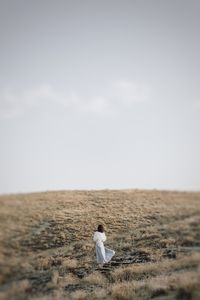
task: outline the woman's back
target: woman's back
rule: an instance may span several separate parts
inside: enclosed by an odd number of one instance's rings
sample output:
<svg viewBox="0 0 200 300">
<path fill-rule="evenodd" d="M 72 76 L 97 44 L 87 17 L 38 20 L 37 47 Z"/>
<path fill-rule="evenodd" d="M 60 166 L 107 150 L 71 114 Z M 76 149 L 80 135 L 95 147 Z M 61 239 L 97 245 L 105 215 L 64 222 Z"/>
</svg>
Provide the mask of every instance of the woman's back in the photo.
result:
<svg viewBox="0 0 200 300">
<path fill-rule="evenodd" d="M 94 234 L 93 240 L 97 243 L 99 244 L 105 242 L 106 240 L 106 236 L 104 232 L 102 232 L 96 231 Z"/>
</svg>

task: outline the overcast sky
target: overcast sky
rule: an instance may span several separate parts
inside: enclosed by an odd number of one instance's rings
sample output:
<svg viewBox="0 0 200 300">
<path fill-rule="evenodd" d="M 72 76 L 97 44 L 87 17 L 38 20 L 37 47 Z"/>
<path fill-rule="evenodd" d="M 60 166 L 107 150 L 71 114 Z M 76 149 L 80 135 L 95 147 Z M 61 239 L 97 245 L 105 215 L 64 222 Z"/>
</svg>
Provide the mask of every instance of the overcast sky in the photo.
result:
<svg viewBox="0 0 200 300">
<path fill-rule="evenodd" d="M 200 5 L 200 1 L 196 0 L 129 0 L 53 0 L 0 0 L 0 173 L 0 193 L 23 192 L 69 189 L 131 188 L 158 189 L 200 190 Z"/>
</svg>

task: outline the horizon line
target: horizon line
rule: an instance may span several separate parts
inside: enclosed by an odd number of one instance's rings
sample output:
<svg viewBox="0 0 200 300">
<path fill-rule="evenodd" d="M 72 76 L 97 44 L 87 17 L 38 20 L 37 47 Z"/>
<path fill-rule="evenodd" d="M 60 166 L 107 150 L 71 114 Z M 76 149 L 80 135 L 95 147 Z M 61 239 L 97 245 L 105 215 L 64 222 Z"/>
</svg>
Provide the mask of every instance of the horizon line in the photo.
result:
<svg viewBox="0 0 200 300">
<path fill-rule="evenodd" d="M 12 192 L 0 193 L 0 197 L 5 196 L 24 195 L 49 193 L 64 192 L 89 192 L 108 191 L 144 191 L 149 192 L 147 191 L 164 192 L 169 192 L 174 193 L 172 192 L 179 193 L 200 193 L 200 190 L 190 189 L 185 190 L 179 189 L 169 189 L 149 188 L 95 188 L 91 189 L 78 188 L 74 189 L 60 189 L 44 190 L 21 192 Z"/>
</svg>

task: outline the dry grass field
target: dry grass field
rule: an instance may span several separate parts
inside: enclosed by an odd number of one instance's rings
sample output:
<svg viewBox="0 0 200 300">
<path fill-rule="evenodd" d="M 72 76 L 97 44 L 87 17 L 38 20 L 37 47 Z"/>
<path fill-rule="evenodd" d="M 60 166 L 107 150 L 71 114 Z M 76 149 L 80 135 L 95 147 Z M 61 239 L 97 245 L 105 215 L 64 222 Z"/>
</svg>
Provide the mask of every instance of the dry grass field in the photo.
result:
<svg viewBox="0 0 200 300">
<path fill-rule="evenodd" d="M 58 300 L 63 299 L 81 300 L 88 299 L 113 299 L 117 300 L 134 299 L 144 299 L 166 300 L 175 299 L 184 300 L 189 299 L 196 300 L 200 299 L 200 193 L 150 190 L 102 190 L 100 191 L 67 191 L 49 192 L 0 196 L 0 299 Z M 98 224 L 104 224 L 108 241 L 104 244 L 115 250 L 116 254 L 112 261 L 99 269 L 95 260 L 95 246 L 92 240 L 93 234 Z"/>
</svg>

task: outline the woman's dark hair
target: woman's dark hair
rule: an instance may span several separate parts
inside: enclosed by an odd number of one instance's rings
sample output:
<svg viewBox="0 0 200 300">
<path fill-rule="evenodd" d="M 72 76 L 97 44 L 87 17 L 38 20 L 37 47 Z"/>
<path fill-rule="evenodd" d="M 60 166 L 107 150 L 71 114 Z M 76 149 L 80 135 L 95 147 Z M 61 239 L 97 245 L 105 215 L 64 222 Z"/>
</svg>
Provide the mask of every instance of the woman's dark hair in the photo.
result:
<svg viewBox="0 0 200 300">
<path fill-rule="evenodd" d="M 104 232 L 104 228 L 103 225 L 98 225 L 97 231 L 103 233 Z"/>
</svg>

